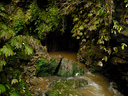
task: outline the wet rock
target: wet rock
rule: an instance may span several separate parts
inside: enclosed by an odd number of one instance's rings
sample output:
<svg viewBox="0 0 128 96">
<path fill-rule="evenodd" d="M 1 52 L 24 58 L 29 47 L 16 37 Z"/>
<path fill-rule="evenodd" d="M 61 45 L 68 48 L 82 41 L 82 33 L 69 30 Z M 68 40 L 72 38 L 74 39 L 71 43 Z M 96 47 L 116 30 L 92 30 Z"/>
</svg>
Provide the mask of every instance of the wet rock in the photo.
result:
<svg viewBox="0 0 128 96">
<path fill-rule="evenodd" d="M 34 77 L 29 79 L 29 83 L 26 85 L 28 86 L 30 91 L 34 94 L 38 96 L 42 96 L 42 94 L 43 94 L 47 91 L 52 89 L 49 87 L 49 83 L 47 78 L 40 77 L 36 78 L 38 77 Z"/>
<path fill-rule="evenodd" d="M 55 94 L 56 94 L 58 94 L 58 92 L 63 92 L 61 93 L 64 94 L 64 96 L 65 96 L 65 92 L 66 92 L 67 96 L 69 96 L 69 94 L 73 94 L 73 96 L 75 95 L 76 96 L 76 95 L 80 96 L 84 96 L 75 90 L 75 89 L 87 86 L 88 84 L 87 80 L 83 79 L 84 78 L 69 77 L 68 78 L 64 77 L 31 77 L 33 78 L 28 78 L 28 82 L 30 83 L 27 83 L 27 85 L 30 91 L 34 94 L 40 96 L 42 96 L 42 94 L 47 94 L 49 96 L 57 96 L 59 95 L 53 95 L 55 91 Z M 57 90 L 59 91 L 56 93 L 56 91 Z"/>
<path fill-rule="evenodd" d="M 76 89 L 77 88 L 84 87 L 88 85 L 88 84 L 87 80 L 80 78 L 67 78 L 67 81 L 64 83 L 68 85 L 68 86 L 72 86 L 71 87 Z"/>
<path fill-rule="evenodd" d="M 84 69 L 80 67 L 77 63 L 75 63 L 72 61 L 65 58 L 63 58 L 61 62 L 61 64 L 57 73 L 57 75 L 62 76 L 74 76 L 77 74 L 75 73 L 80 73 L 82 75 L 84 73 Z"/>
<path fill-rule="evenodd" d="M 51 82 L 50 86 L 54 88 L 57 83 L 62 83 L 67 85 L 75 89 L 78 88 L 87 86 L 88 84 L 87 80 L 86 80 L 82 78 L 72 77 L 67 77 L 69 78 L 65 77 L 64 78 L 60 78 L 56 80 L 51 81 Z"/>
</svg>

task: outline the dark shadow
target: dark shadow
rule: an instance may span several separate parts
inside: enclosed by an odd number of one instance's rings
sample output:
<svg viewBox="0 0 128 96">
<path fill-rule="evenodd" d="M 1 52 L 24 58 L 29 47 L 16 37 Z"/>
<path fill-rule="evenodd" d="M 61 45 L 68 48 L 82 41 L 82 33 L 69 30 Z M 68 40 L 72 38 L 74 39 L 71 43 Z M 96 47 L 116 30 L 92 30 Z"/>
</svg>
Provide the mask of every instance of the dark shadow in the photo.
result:
<svg viewBox="0 0 128 96">
<path fill-rule="evenodd" d="M 37 4 L 39 8 L 44 9 L 46 9 L 48 5 L 48 0 L 37 0 Z"/>
<path fill-rule="evenodd" d="M 78 52 L 79 46 L 79 40 L 75 39 L 77 38 L 72 37 L 72 33 L 71 32 L 73 24 L 72 26 L 72 20 L 71 16 L 67 16 L 66 19 L 67 25 L 66 26 L 68 27 L 65 28 L 65 32 L 63 33 L 59 31 L 49 32 L 47 35 L 46 40 L 46 44 L 48 51 L 48 52 L 57 51 L 67 51 L 74 52 Z"/>
<path fill-rule="evenodd" d="M 7 4 L 11 3 L 12 0 L 0 0 L 0 2 L 5 3 L 3 4 Z"/>
</svg>

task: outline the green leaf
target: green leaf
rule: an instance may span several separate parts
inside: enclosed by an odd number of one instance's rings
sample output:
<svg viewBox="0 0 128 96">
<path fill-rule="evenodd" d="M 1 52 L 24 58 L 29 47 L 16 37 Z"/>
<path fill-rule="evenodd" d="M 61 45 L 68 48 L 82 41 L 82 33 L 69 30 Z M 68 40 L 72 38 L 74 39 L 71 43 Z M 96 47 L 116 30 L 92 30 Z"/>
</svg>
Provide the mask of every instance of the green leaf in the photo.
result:
<svg viewBox="0 0 128 96">
<path fill-rule="evenodd" d="M 18 80 L 16 79 L 12 79 L 11 84 L 19 83 L 18 82 Z"/>
<path fill-rule="evenodd" d="M 5 30 L 8 28 L 4 23 L 0 22 L 0 27 L 4 29 Z"/>
<path fill-rule="evenodd" d="M 2 71 L 4 65 L 5 66 L 6 65 L 6 61 L 3 59 L 4 60 L 0 60 L 0 71 Z"/>
<path fill-rule="evenodd" d="M 128 3 L 128 0 L 124 0 L 124 3 Z"/>
<path fill-rule="evenodd" d="M 105 60 L 103 61 L 107 62 L 108 58 L 107 56 L 104 56 L 102 60 Z"/>
<path fill-rule="evenodd" d="M 12 35 L 13 36 L 14 36 L 17 34 L 13 31 L 15 30 L 13 30 L 10 28 L 9 27 L 8 33 Z"/>
<path fill-rule="evenodd" d="M 79 18 L 74 18 L 73 22 L 74 20 L 74 22 L 79 20 Z"/>
<path fill-rule="evenodd" d="M 6 91 L 6 87 L 2 84 L 0 84 L 0 94 Z"/>
<path fill-rule="evenodd" d="M 81 32 L 80 31 L 79 36 L 82 36 L 84 34 Z"/>
<path fill-rule="evenodd" d="M 84 28 L 82 25 L 78 28 L 81 30 L 85 29 Z"/>
<path fill-rule="evenodd" d="M 10 93 L 10 96 L 19 96 L 17 92 L 15 91 L 12 93 Z"/>
<path fill-rule="evenodd" d="M 25 53 L 29 55 L 33 53 L 33 49 L 29 46 L 25 46 Z"/>
<path fill-rule="evenodd" d="M 90 31 L 95 30 L 96 30 L 96 27 L 92 25 L 92 26 L 89 27 L 89 29 Z"/>
<path fill-rule="evenodd" d="M 103 67 L 103 65 L 102 61 L 99 61 L 97 64 L 98 66 Z"/>
<path fill-rule="evenodd" d="M 80 39 L 79 35 L 78 37 L 77 35 L 76 39 Z"/>
<path fill-rule="evenodd" d="M 91 13 L 89 13 L 88 16 L 90 17 L 94 14 Z"/>
<path fill-rule="evenodd" d="M 99 24 L 99 20 L 96 20 L 98 21 L 95 21 L 94 25 L 95 23 L 95 25 Z"/>
<path fill-rule="evenodd" d="M 126 7 L 128 7 L 128 4 L 126 4 Z"/>
<path fill-rule="evenodd" d="M 20 48 L 22 48 L 22 42 L 18 42 L 20 41 L 16 39 L 18 38 L 13 38 L 9 41 L 11 42 L 11 46 L 14 47 L 14 46 L 19 49 Z"/>
<path fill-rule="evenodd" d="M 77 35 L 75 32 L 72 36 L 72 37 L 76 37 Z"/>
<path fill-rule="evenodd" d="M 7 83 L 5 86 L 9 89 L 10 89 L 10 87 Z"/>
<path fill-rule="evenodd" d="M 2 6 L 0 6 L 0 9 L 3 11 L 6 9 Z"/>
<path fill-rule="evenodd" d="M 6 44 L 8 45 L 4 45 L 3 48 L 0 49 L 0 50 L 6 57 L 14 55 L 14 53 L 10 45 Z"/>
<path fill-rule="evenodd" d="M 124 43 L 121 43 L 122 46 L 121 47 L 122 51 L 123 50 L 125 49 L 123 48 L 128 46 Z"/>
</svg>

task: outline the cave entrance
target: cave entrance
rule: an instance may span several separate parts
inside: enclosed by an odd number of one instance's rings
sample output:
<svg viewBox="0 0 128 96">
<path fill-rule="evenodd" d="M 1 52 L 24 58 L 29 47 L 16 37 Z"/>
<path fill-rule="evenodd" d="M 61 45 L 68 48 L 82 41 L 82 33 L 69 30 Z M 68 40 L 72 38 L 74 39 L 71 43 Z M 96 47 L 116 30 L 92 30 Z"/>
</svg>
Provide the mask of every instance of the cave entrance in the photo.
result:
<svg viewBox="0 0 128 96">
<path fill-rule="evenodd" d="M 77 52 L 79 48 L 79 40 L 77 40 L 77 39 L 72 37 L 72 33 L 68 31 L 66 31 L 66 32 L 62 34 L 61 32 L 51 32 L 48 34 L 47 35 L 47 40 L 46 38 L 48 52 L 61 51 L 66 51 Z"/>
</svg>

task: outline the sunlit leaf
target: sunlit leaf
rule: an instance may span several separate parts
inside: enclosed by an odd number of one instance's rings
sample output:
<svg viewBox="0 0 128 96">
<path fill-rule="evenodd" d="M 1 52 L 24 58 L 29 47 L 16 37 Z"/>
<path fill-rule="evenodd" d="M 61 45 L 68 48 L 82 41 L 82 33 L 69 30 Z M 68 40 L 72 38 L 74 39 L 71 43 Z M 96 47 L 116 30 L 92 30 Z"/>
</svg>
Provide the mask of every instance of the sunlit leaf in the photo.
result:
<svg viewBox="0 0 128 96">
<path fill-rule="evenodd" d="M 122 51 L 123 50 L 125 49 L 123 48 L 128 46 L 124 43 L 121 43 L 122 46 L 121 47 Z"/>
<path fill-rule="evenodd" d="M 96 30 L 96 27 L 92 25 L 92 26 L 89 27 L 89 29 L 90 31 L 95 30 Z"/>
<path fill-rule="evenodd" d="M 78 35 L 74 33 L 72 36 L 72 37 L 76 37 Z"/>
<path fill-rule="evenodd" d="M 78 37 L 77 35 L 76 39 L 80 39 L 79 35 Z"/>
<path fill-rule="evenodd" d="M 121 49 L 124 50 L 124 46 L 121 46 Z"/>
<path fill-rule="evenodd" d="M 105 60 L 103 61 L 107 62 L 108 58 L 107 56 L 104 56 L 102 60 Z"/>
<path fill-rule="evenodd" d="M 89 13 L 88 16 L 90 17 L 94 14 L 91 13 Z"/>
<path fill-rule="evenodd" d="M 103 65 L 102 61 L 99 61 L 97 64 L 98 66 L 103 67 Z"/>
<path fill-rule="evenodd" d="M 74 18 L 73 21 L 75 21 L 73 22 L 78 21 L 79 18 Z"/>
<path fill-rule="evenodd" d="M 18 82 L 18 80 L 16 79 L 12 79 L 11 84 L 19 83 Z"/>
<path fill-rule="evenodd" d="M 79 36 L 82 36 L 84 34 L 81 32 L 80 31 Z"/>
<path fill-rule="evenodd" d="M 128 4 L 126 4 L 126 7 L 128 7 Z"/>
<path fill-rule="evenodd" d="M 85 29 L 84 28 L 82 24 L 79 28 L 81 30 Z"/>
</svg>

